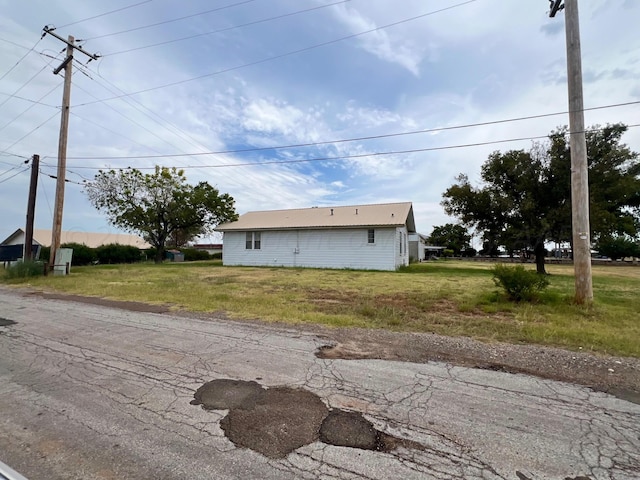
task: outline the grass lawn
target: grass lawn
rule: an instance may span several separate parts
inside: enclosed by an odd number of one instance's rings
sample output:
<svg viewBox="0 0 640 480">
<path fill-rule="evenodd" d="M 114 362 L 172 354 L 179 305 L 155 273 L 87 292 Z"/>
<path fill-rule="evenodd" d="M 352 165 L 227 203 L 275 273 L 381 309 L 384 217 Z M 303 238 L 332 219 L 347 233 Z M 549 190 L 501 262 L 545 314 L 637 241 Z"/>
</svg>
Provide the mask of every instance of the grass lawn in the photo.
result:
<svg viewBox="0 0 640 480">
<path fill-rule="evenodd" d="M 572 265 L 548 265 L 550 285 L 537 304 L 507 302 L 493 284 L 490 264 L 470 262 L 444 261 L 415 264 L 400 272 L 376 272 L 341 270 L 235 267 L 223 267 L 219 261 L 207 262 L 74 267 L 69 277 L 33 277 L 23 281 L 3 280 L 5 284 L 24 286 L 42 290 L 171 305 L 175 308 L 201 312 L 224 312 L 231 318 L 390 329 L 399 331 L 430 332 L 453 336 L 470 336 L 481 340 L 552 345 L 571 349 L 640 357 L 640 268 L 632 266 L 593 266 L 594 304 L 590 308 L 572 305 L 574 286 Z"/>
</svg>

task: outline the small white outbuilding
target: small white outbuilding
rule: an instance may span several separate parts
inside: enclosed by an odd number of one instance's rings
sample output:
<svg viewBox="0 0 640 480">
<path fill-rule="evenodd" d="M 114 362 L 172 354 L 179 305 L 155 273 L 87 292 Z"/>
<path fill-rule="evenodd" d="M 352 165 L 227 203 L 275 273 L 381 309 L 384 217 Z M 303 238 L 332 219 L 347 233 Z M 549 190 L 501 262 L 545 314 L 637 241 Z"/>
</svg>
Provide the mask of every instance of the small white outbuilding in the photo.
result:
<svg viewBox="0 0 640 480">
<path fill-rule="evenodd" d="M 247 212 L 236 221 L 219 225 L 216 230 L 223 233 L 223 265 L 304 267 L 341 269 L 394 270 L 409 263 L 409 235 L 416 232 L 413 210 L 411 202 L 398 203 L 297 209 Z"/>
</svg>

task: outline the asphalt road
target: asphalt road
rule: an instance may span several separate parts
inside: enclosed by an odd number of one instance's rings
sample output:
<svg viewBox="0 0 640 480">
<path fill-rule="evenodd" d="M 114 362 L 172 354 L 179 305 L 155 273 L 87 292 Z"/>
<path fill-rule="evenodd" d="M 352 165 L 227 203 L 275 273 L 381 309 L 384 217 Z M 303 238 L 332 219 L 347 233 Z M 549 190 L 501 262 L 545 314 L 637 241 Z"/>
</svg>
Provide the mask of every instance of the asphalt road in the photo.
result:
<svg viewBox="0 0 640 480">
<path fill-rule="evenodd" d="M 441 363 L 418 364 L 378 360 L 325 360 L 314 355 L 324 342 L 313 335 L 256 324 L 201 320 L 166 314 L 142 313 L 79 303 L 39 298 L 0 288 L 0 326 L 0 340 L 0 459 L 30 479 L 331 479 L 631 479 L 640 479 L 640 406 L 578 386 L 516 374 L 451 366 Z M 329 445 L 317 440 L 278 459 L 232 444 L 219 425 L 227 410 L 207 410 L 191 403 L 196 390 L 206 382 L 220 379 L 254 381 L 265 388 L 306 389 L 330 408 L 361 412 L 375 429 L 398 439 L 397 448 L 379 451 Z M 265 434 L 258 427 L 247 436 Z"/>
</svg>

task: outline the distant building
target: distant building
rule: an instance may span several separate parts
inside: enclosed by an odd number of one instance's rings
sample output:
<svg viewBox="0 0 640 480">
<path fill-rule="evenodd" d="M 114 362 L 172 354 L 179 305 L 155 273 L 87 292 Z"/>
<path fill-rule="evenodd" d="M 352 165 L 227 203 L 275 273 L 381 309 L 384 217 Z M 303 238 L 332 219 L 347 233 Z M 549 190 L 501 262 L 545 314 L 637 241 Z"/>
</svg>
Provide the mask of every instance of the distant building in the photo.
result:
<svg viewBox="0 0 640 480">
<path fill-rule="evenodd" d="M 222 253 L 223 251 L 223 244 L 195 244 L 191 247 L 197 250 L 204 251 L 205 251 L 211 255 L 218 253 Z"/>
<path fill-rule="evenodd" d="M 382 204 L 332 207 L 317 207 L 301 209 L 247 212 L 236 221 L 220 225 L 215 230 L 223 233 L 223 265 L 231 265 L 369 269 L 374 270 L 394 270 L 409 263 L 409 236 L 416 231 L 413 211 L 411 202 Z"/>
<path fill-rule="evenodd" d="M 118 233 L 95 233 L 75 231 L 61 231 L 61 244 L 72 243 L 83 244 L 92 248 L 107 244 L 117 244 L 129 246 L 134 246 L 144 250 L 151 246 L 140 237 L 135 235 Z M 38 229 L 34 229 L 33 236 L 33 244 L 47 247 L 51 245 L 52 234 L 51 230 Z M 6 238 L 0 245 L 15 245 L 24 244 L 25 234 L 23 228 L 19 228 Z"/>
</svg>

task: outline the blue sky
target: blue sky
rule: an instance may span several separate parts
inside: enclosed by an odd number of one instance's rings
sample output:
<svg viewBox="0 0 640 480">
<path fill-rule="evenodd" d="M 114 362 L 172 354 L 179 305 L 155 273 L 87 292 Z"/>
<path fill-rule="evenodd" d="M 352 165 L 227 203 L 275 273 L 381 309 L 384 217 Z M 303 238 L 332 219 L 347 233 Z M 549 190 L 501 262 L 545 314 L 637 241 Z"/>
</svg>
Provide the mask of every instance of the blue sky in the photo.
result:
<svg viewBox="0 0 640 480">
<path fill-rule="evenodd" d="M 440 205 L 443 192 L 461 172 L 477 182 L 481 165 L 492 151 L 531 147 L 531 137 L 543 136 L 569 120 L 566 114 L 533 119 L 406 135 L 390 135 L 567 111 L 564 13 L 549 19 L 547 0 L 506 1 L 465 0 L 244 0 L 128 0 L 108 1 L 30 0 L 23 2 L 0 0 L 0 238 L 24 226 L 29 177 L 25 159 L 38 152 L 42 160 L 36 211 L 36 228 L 51 228 L 55 188 L 55 172 L 63 79 L 51 71 L 61 63 L 63 44 L 51 36 L 40 39 L 44 25 L 55 25 L 57 34 L 81 39 L 86 51 L 103 55 L 96 63 L 76 54 L 73 81 L 63 230 L 99 232 L 116 231 L 88 202 L 80 185 L 101 168 L 171 166 L 184 167 L 190 183 L 204 180 L 235 197 L 238 212 L 266 209 L 413 201 L 418 231 L 429 234 L 433 227 L 450 221 Z M 629 0 L 591 0 L 580 4 L 585 104 L 587 108 L 640 101 L 640 37 L 637 33 L 640 2 Z M 632 125 L 640 123 L 639 104 L 585 111 L 586 125 L 620 121 Z M 281 146 L 325 142 L 316 146 L 185 156 L 189 154 Z M 640 151 L 640 128 L 632 127 L 623 139 L 633 150 Z M 460 148 L 438 148 L 516 139 L 524 140 Z M 337 142 L 362 137 L 380 137 L 375 139 Z M 296 162 L 331 157 L 351 158 Z"/>
</svg>

